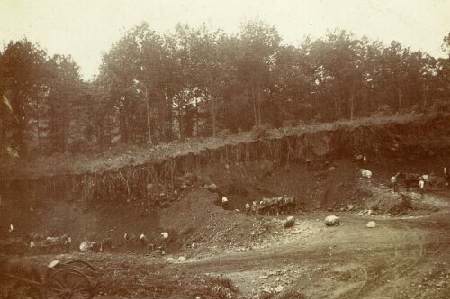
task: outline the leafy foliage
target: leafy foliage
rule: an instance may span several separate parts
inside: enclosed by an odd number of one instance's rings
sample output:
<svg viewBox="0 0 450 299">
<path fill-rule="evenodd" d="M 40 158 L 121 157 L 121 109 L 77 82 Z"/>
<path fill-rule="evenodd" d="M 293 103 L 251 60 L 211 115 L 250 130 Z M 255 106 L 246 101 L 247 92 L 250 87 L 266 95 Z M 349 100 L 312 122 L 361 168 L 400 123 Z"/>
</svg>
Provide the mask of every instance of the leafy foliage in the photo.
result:
<svg viewBox="0 0 450 299">
<path fill-rule="evenodd" d="M 428 111 L 436 103 L 447 103 L 450 99 L 450 57 L 437 59 L 425 53 L 412 51 L 395 41 L 388 45 L 355 36 L 347 31 L 333 31 L 315 41 L 307 37 L 299 47 L 284 44 L 275 27 L 258 21 L 243 23 L 238 34 L 226 34 L 220 30 L 211 31 L 205 26 L 194 27 L 178 24 L 174 32 L 162 34 L 154 31 L 145 23 L 133 27 L 104 54 L 99 73 L 93 82 L 82 82 L 77 65 L 70 56 L 57 55 L 50 57 L 37 45 L 25 40 L 9 43 L 0 54 L 0 94 L 9 100 L 0 102 L 0 141 L 24 153 L 37 145 L 50 151 L 83 150 L 89 144 L 104 149 L 119 141 L 128 144 L 148 144 L 200 136 L 216 136 L 217 132 L 227 130 L 233 132 L 246 131 L 269 124 L 278 127 L 286 123 L 297 123 L 303 121 L 331 121 L 344 118 L 351 119 L 385 111 L 400 113 L 407 111 Z M 449 34 L 443 40 L 443 50 L 449 52 Z"/>
</svg>

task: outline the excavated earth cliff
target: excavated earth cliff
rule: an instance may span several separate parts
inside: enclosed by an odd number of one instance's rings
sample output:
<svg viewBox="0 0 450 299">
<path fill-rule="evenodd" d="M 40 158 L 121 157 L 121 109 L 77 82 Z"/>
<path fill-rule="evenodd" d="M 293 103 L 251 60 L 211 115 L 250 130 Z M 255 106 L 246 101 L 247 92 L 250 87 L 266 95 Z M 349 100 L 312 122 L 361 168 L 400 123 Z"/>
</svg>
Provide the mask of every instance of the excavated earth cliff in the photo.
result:
<svg viewBox="0 0 450 299">
<path fill-rule="evenodd" d="M 15 168 L 4 168 L 0 178 L 1 214 L 0 224 L 4 229 L 11 223 L 22 223 L 23 232 L 54 222 L 60 224 L 47 234 L 56 234 L 76 229 L 82 222 L 84 226 L 79 236 L 87 237 L 89 231 L 114 227 L 114 220 L 129 214 L 133 219 L 126 220 L 137 229 L 159 225 L 158 210 L 169 206 L 195 187 L 211 186 L 218 195 L 233 196 L 244 200 L 236 200 L 232 208 L 242 208 L 243 204 L 263 195 L 277 195 L 281 192 L 288 192 L 295 196 L 299 206 L 307 209 L 306 200 L 313 207 L 326 209 L 331 207 L 327 202 L 336 188 L 326 188 L 317 199 L 318 190 L 306 190 L 322 177 L 318 172 L 311 178 L 308 170 L 321 168 L 327 170 L 347 165 L 335 161 L 354 161 L 355 156 L 364 156 L 372 163 L 387 167 L 386 161 L 419 161 L 423 159 L 441 160 L 450 154 L 450 115 L 420 116 L 407 115 L 394 118 L 369 119 L 352 122 L 295 127 L 249 133 L 218 139 L 210 139 L 160 147 L 141 153 L 128 153 L 132 160 L 120 158 L 119 163 L 105 164 L 87 161 L 84 167 L 71 168 L 68 161 L 64 166 L 47 164 L 47 168 L 35 167 L 33 163 Z M 94 210 L 105 215 L 93 221 L 92 214 Z M 282 178 L 282 182 L 266 179 L 273 176 Z M 323 180 L 323 184 L 332 185 L 332 181 Z M 360 160 L 360 168 L 365 168 L 364 162 Z M 345 187 L 345 182 L 340 182 L 338 187 Z M 38 174 L 37 169 L 46 169 Z M 342 192 L 334 196 L 342 196 Z"/>
</svg>

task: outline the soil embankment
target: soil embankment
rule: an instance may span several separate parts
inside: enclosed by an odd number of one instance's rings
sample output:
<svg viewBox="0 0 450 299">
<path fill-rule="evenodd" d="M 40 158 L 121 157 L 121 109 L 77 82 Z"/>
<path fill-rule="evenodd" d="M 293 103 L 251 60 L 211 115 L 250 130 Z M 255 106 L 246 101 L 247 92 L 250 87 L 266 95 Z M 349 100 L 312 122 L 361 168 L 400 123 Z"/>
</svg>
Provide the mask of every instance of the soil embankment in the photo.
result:
<svg viewBox="0 0 450 299">
<path fill-rule="evenodd" d="M 91 238 L 99 234 L 118 238 L 126 231 L 157 231 L 171 226 L 160 221 L 161 211 L 177 202 L 194 188 L 214 184 L 217 188 L 209 198 L 228 196 L 232 198 L 229 208 L 243 210 L 245 203 L 259 199 L 263 196 L 290 195 L 296 198 L 298 210 L 307 211 L 316 209 L 327 210 L 353 205 L 365 195 L 364 188 L 358 188 L 358 168 L 369 168 L 378 172 L 376 178 L 385 181 L 398 170 L 399 163 L 403 167 L 428 172 L 440 172 L 450 151 L 450 116 L 419 117 L 415 116 L 403 116 L 396 119 L 369 119 L 356 122 L 268 131 L 264 136 L 252 136 L 245 134 L 217 144 L 212 141 L 182 145 L 153 150 L 155 159 L 120 167 L 109 169 L 102 167 L 81 174 L 76 167 L 62 171 L 60 166 L 55 166 L 54 172 L 44 173 L 28 172 L 28 168 L 20 169 L 7 176 L 3 173 L 0 188 L 2 216 L 0 225 L 4 228 L 13 223 L 22 231 L 38 230 L 47 235 L 69 233 L 77 239 Z M 364 155 L 368 161 L 354 161 L 355 155 Z M 63 172 L 55 174 L 58 169 Z"/>
<path fill-rule="evenodd" d="M 166 147 L 167 151 L 156 149 L 149 155 L 125 154 L 135 158 L 133 164 L 119 156 L 107 167 L 96 159 L 84 167 L 56 165 L 52 172 L 45 173 L 41 166 L 29 171 L 26 167 L 2 178 L 0 190 L 1 200 L 0 239 L 18 239 L 28 250 L 12 252 L 31 254 L 32 258 L 44 264 L 55 258 L 29 249 L 30 235 L 55 236 L 66 234 L 72 236 L 72 244 L 59 259 L 83 258 L 105 271 L 97 294 L 115 295 L 124 298 L 277 298 L 368 298 L 449 298 L 448 270 L 450 242 L 448 238 L 450 197 L 449 189 L 443 186 L 442 169 L 450 164 L 450 116 L 420 117 L 408 116 L 397 119 L 369 120 L 350 123 L 270 131 L 258 136 L 246 134 L 215 143 L 211 141 Z M 295 199 L 295 224 L 289 230 L 283 227 L 284 216 L 245 214 L 245 205 L 266 197 L 292 195 Z M 431 179 L 423 195 L 414 186 L 394 193 L 389 184 L 391 176 L 398 171 L 429 175 Z M 114 249 L 101 253 L 74 253 L 81 241 L 101 241 L 106 238 L 112 240 Z M 322 220 L 329 212 L 341 216 L 341 226 L 326 227 Z M 169 233 L 163 253 L 155 252 L 161 232 Z M 144 232 L 147 242 L 124 241 L 124 233 L 135 237 Z M 370 169 L 374 176 L 369 179 L 361 176 L 361 169 Z M 226 210 L 219 205 L 222 195 L 229 199 Z M 376 228 L 366 228 L 367 221 L 375 221 Z M 14 224 L 14 231 L 8 233 L 9 224 Z"/>
</svg>

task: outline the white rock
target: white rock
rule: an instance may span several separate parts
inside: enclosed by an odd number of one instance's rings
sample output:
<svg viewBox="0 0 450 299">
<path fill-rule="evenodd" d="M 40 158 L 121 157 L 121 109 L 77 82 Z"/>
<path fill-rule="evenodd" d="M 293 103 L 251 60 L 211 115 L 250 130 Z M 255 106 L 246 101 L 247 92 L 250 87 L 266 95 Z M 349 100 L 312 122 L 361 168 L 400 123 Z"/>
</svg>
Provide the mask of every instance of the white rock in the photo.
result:
<svg viewBox="0 0 450 299">
<path fill-rule="evenodd" d="M 141 241 L 146 240 L 146 237 L 144 233 L 141 233 L 139 237 L 139 238 Z"/>
<path fill-rule="evenodd" d="M 178 261 L 182 262 L 186 261 L 186 258 L 184 256 L 180 256 L 178 259 Z"/>
<path fill-rule="evenodd" d="M 12 224 L 10 224 L 8 231 L 10 233 L 12 233 L 14 230 L 14 225 Z"/>
<path fill-rule="evenodd" d="M 215 190 L 217 190 L 217 185 L 213 183 L 210 183 L 212 184 L 206 186 L 206 189 L 214 191 Z"/>
<path fill-rule="evenodd" d="M 61 262 L 58 260 L 53 260 L 48 264 L 48 268 L 53 268 L 59 264 Z"/>
<path fill-rule="evenodd" d="M 325 224 L 328 226 L 333 226 L 338 225 L 340 224 L 340 220 L 338 216 L 334 215 L 330 215 L 325 218 Z"/>
<path fill-rule="evenodd" d="M 79 250 L 82 252 L 85 252 L 89 250 L 93 247 L 93 243 L 95 242 L 82 241 L 84 242 L 81 242 L 79 246 Z"/>
<path fill-rule="evenodd" d="M 376 223 L 373 221 L 369 221 L 366 225 L 367 228 L 375 228 L 376 227 Z"/>
<path fill-rule="evenodd" d="M 163 232 L 162 234 L 161 232 L 161 235 L 163 239 L 167 239 L 168 237 L 168 233 L 167 232 Z"/>
<path fill-rule="evenodd" d="M 361 173 L 362 177 L 370 179 L 371 177 L 372 179 L 373 173 L 373 172 L 369 170 L 363 169 L 361 169 Z"/>
<path fill-rule="evenodd" d="M 227 197 L 223 196 L 221 199 L 222 204 L 223 203 L 227 203 L 229 201 Z"/>
</svg>

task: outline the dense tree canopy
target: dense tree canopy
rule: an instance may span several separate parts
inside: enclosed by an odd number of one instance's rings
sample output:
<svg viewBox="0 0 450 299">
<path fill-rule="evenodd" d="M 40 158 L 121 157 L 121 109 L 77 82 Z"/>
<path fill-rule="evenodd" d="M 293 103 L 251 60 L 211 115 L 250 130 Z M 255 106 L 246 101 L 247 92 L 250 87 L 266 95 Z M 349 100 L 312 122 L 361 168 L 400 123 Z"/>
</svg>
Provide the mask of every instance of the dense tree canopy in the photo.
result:
<svg viewBox="0 0 450 299">
<path fill-rule="evenodd" d="M 394 41 L 388 45 L 355 36 L 347 31 L 334 31 L 317 40 L 306 38 L 300 46 L 285 44 L 275 28 L 259 21 L 244 23 L 238 34 L 227 34 L 219 30 L 210 32 L 205 26 L 195 27 L 178 24 L 173 32 L 164 34 L 153 31 L 146 22 L 132 28 L 104 54 L 99 74 L 93 82 L 81 82 L 78 65 L 69 56 L 57 55 L 50 57 L 38 46 L 26 40 L 9 43 L 0 54 L 0 116 L 0 141 L 24 153 L 30 148 L 28 132 L 47 149 L 63 151 L 77 147 L 71 132 L 77 131 L 84 141 L 105 148 L 118 141 L 129 144 L 151 144 L 196 136 L 214 136 L 223 131 L 237 132 L 268 124 L 275 126 L 302 121 L 331 121 L 344 118 L 351 119 L 376 113 L 390 113 L 429 110 L 432 105 L 441 104 L 450 101 L 450 33 L 443 40 L 442 49 L 448 53 L 447 58 L 436 59 L 425 53 L 411 50 Z"/>
<path fill-rule="evenodd" d="M 0 54 L 0 94 L 3 98 L 3 104 L 8 103 L 0 108 L 1 119 L 0 128 L 0 138 L 3 154 L 5 149 L 14 149 L 14 152 L 23 153 L 28 149 L 26 145 L 32 138 L 26 134 L 30 131 L 37 131 L 37 145 L 39 149 L 41 134 L 46 135 L 53 133 L 55 137 L 54 146 L 62 146 L 64 142 L 58 143 L 59 134 L 57 132 L 63 128 L 61 122 L 67 123 L 73 115 L 69 113 L 70 109 L 67 104 L 71 98 L 77 97 L 80 93 L 79 86 L 81 82 L 76 63 L 69 57 L 58 55 L 51 57 L 37 45 L 25 39 L 17 42 L 10 42 Z"/>
</svg>

